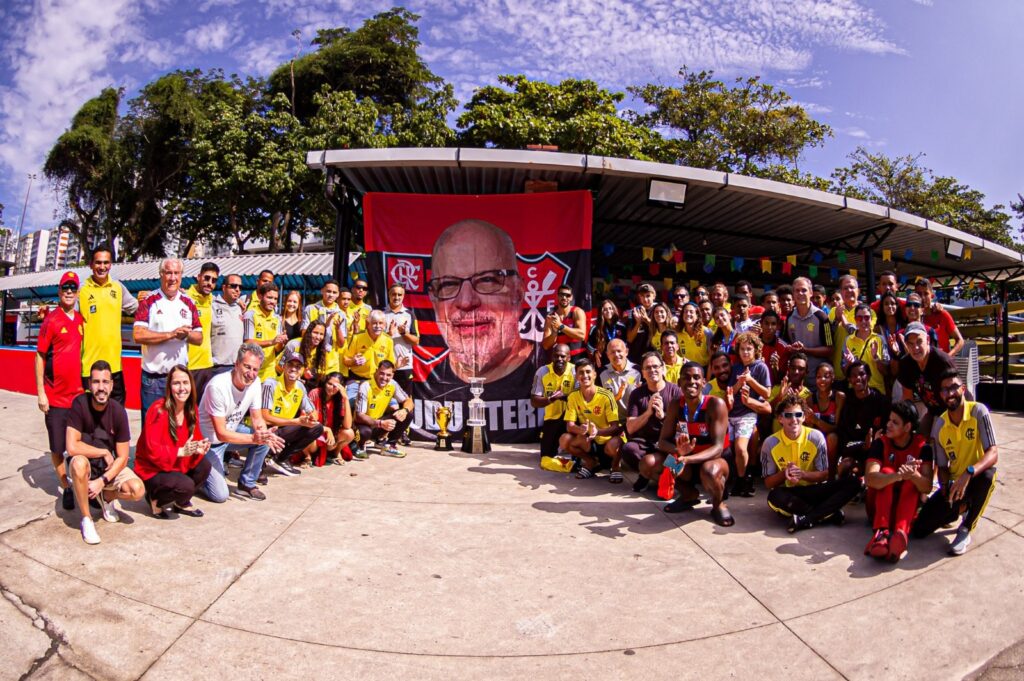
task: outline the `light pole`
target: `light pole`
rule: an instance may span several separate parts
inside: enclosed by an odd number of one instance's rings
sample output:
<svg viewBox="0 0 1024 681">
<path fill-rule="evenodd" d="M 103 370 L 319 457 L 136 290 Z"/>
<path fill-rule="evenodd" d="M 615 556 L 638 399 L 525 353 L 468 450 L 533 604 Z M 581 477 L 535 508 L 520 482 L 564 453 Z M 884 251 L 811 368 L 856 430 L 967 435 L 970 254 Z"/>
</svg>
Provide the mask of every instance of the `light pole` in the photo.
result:
<svg viewBox="0 0 1024 681">
<path fill-rule="evenodd" d="M 33 181 L 37 179 L 37 175 L 34 173 L 27 174 L 28 180 L 28 185 L 19 222 L 17 237 L 15 241 L 15 271 L 17 271 L 18 267 L 17 261 L 20 255 L 20 241 L 22 233 L 27 206 Z"/>
</svg>

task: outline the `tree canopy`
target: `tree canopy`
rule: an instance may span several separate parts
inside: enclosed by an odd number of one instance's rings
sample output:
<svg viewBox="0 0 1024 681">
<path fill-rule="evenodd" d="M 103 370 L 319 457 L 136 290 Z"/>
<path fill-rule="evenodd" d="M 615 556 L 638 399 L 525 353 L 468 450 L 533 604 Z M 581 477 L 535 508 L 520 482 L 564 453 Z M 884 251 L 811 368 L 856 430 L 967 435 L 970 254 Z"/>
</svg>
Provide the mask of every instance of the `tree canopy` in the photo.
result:
<svg viewBox="0 0 1024 681">
<path fill-rule="evenodd" d="M 198 241 L 242 249 L 256 240 L 267 240 L 270 250 L 288 250 L 315 231 L 332 236 L 333 211 L 323 196 L 322 175 L 305 167 L 305 152 L 309 149 L 468 146 L 521 149 L 533 144 L 553 145 L 564 151 L 659 161 L 751 175 L 843 193 L 915 213 L 1014 247 L 1011 215 L 1003 205 L 987 206 L 983 194 L 953 177 L 938 175 L 921 165 L 922 154 L 890 157 L 858 147 L 849 157 L 849 164 L 822 178 L 800 168 L 805 152 L 825 144 L 833 133 L 782 90 L 752 75 L 725 82 L 711 71 L 680 68 L 677 84 L 638 84 L 617 92 L 585 78 L 551 83 L 518 74 L 497 75 L 497 84 L 478 88 L 460 112 L 453 87 L 431 71 L 421 55 L 417 14 L 396 6 L 354 27 L 341 26 L 319 31 L 309 44 L 313 50 L 282 63 L 265 79 L 223 74 L 220 70 L 173 71 L 146 84 L 126 103 L 123 90 L 105 88 L 81 107 L 49 153 L 43 171 L 64 199 L 63 223 L 86 247 L 98 241 L 120 239 L 119 259 L 162 254 L 170 237 L 177 237 L 181 254 Z M 1024 196 L 1009 205 L 1015 217 L 1024 220 Z"/>
</svg>

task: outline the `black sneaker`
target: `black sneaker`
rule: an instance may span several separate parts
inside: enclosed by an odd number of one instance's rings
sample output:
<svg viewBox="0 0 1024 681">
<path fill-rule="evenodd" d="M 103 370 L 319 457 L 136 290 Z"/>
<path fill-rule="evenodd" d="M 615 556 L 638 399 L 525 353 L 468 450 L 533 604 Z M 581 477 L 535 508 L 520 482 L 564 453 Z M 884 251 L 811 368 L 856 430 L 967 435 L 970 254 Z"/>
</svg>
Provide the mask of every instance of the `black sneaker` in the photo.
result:
<svg viewBox="0 0 1024 681">
<path fill-rule="evenodd" d="M 825 521 L 836 526 L 842 526 L 845 522 L 845 512 L 841 509 L 830 515 Z"/>
<path fill-rule="evenodd" d="M 794 514 L 791 519 L 789 526 L 788 525 L 787 530 L 790 534 L 813 527 L 813 523 L 806 516 L 796 515 Z"/>
<path fill-rule="evenodd" d="M 284 468 L 288 475 L 294 476 L 296 475 L 300 475 L 302 471 L 298 468 L 293 465 L 290 461 L 285 460 L 285 461 L 278 462 L 281 467 Z"/>
<path fill-rule="evenodd" d="M 647 487 L 650 481 L 645 477 L 639 474 L 632 488 L 634 492 L 639 493 L 643 492 Z"/>
<path fill-rule="evenodd" d="M 265 500 L 266 498 L 264 493 L 256 487 L 248 487 L 240 483 L 237 486 L 237 492 L 239 496 L 256 500 Z"/>
<path fill-rule="evenodd" d="M 64 489 L 62 496 L 62 508 L 67 511 L 75 510 L 75 499 L 73 489 L 69 487 Z"/>
<path fill-rule="evenodd" d="M 400 438 L 400 444 L 403 446 L 411 446 L 411 439 L 407 433 L 403 433 Z"/>
</svg>

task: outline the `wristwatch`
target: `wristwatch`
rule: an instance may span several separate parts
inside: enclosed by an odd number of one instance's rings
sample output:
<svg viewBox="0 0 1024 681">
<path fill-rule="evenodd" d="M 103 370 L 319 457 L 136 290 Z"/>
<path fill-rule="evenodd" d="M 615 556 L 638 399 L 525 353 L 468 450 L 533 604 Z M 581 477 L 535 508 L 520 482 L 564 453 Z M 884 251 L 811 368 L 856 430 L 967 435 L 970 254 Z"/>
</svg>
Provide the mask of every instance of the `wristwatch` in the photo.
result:
<svg viewBox="0 0 1024 681">
<path fill-rule="evenodd" d="M 560 324 L 557 329 L 558 333 L 560 333 L 564 332 L 565 328 L 566 328 L 564 324 Z"/>
<path fill-rule="evenodd" d="M 974 466 L 972 465 L 971 465 L 966 468 L 966 472 L 972 477 L 974 476 L 975 470 Z"/>
</svg>

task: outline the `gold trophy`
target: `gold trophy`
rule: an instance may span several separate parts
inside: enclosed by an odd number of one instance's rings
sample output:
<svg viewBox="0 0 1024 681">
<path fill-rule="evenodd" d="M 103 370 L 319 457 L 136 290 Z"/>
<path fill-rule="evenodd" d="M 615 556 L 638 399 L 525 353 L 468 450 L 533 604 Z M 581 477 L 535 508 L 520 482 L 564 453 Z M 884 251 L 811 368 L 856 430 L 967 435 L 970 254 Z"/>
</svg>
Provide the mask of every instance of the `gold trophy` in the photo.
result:
<svg viewBox="0 0 1024 681">
<path fill-rule="evenodd" d="M 436 451 L 452 451 L 453 447 L 451 441 L 451 437 L 447 427 L 451 420 L 452 414 L 452 410 L 443 404 L 435 408 L 435 418 L 439 428 L 434 449 Z"/>
</svg>

